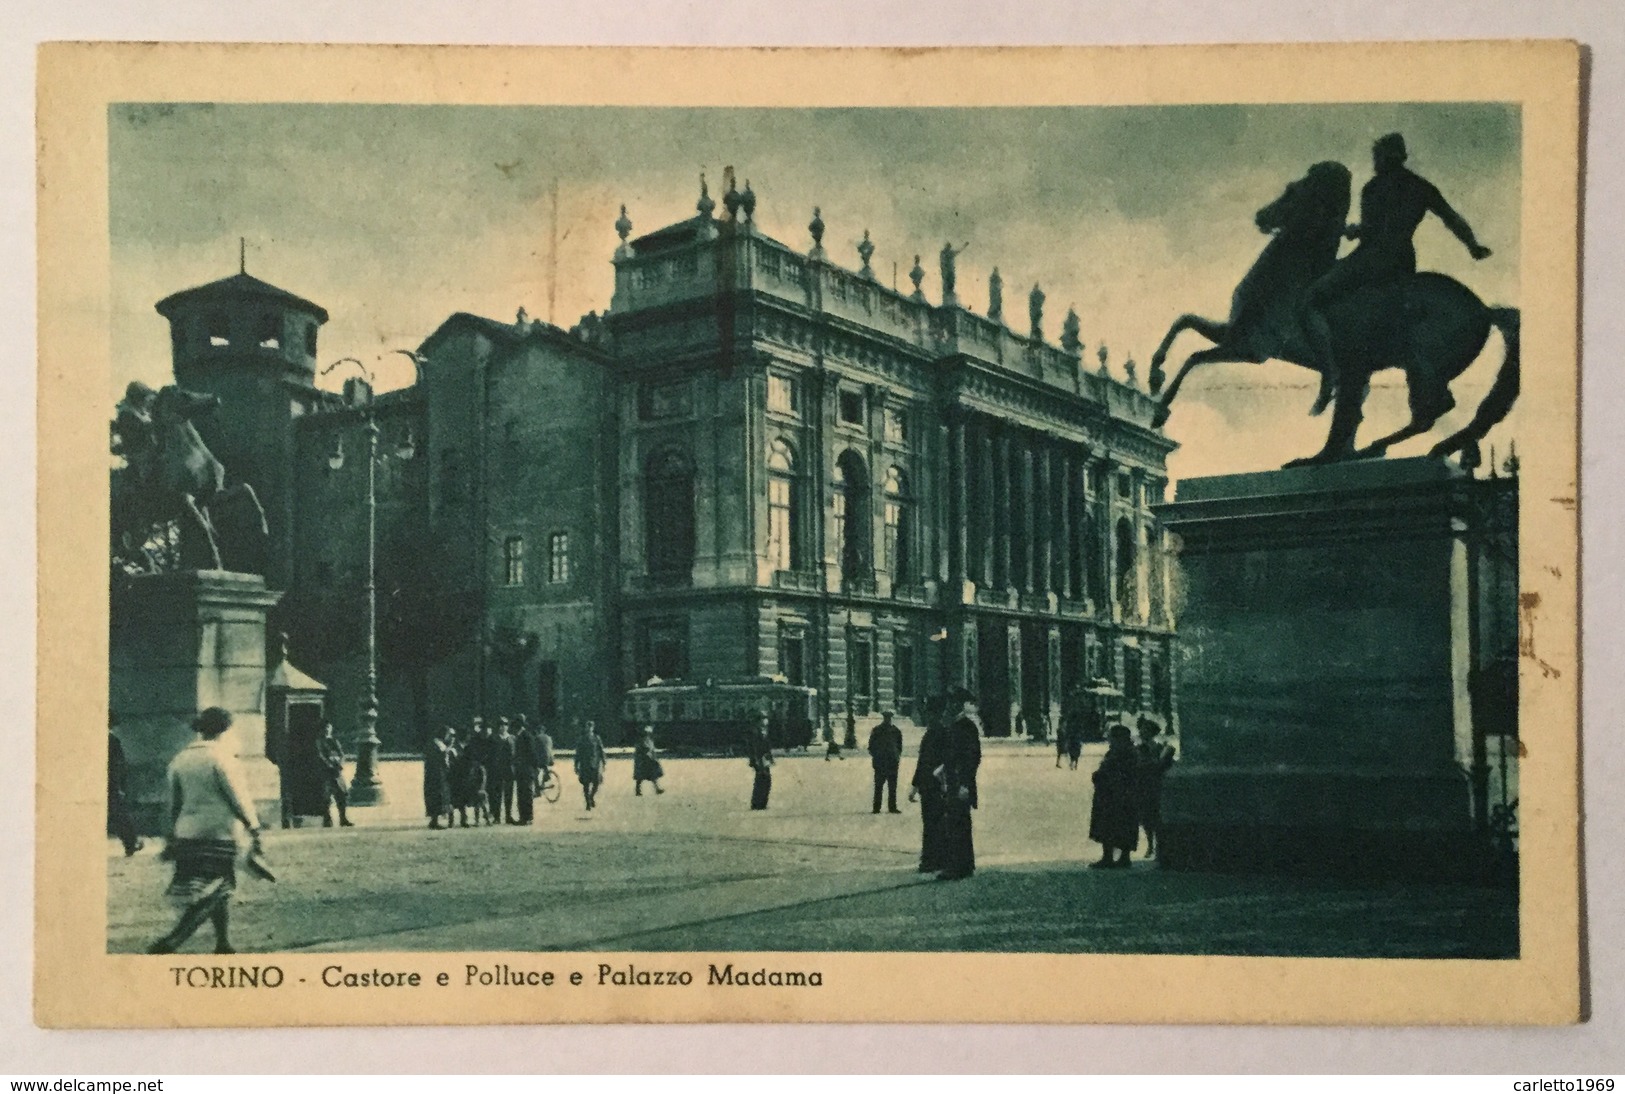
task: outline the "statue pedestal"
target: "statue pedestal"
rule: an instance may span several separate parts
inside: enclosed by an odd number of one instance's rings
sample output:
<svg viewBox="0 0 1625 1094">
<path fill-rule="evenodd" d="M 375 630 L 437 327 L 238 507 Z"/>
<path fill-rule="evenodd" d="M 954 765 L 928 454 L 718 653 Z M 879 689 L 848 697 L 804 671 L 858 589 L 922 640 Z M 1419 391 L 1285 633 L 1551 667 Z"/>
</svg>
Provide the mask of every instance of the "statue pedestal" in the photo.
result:
<svg viewBox="0 0 1625 1094">
<path fill-rule="evenodd" d="M 194 739 L 190 722 L 201 709 L 217 705 L 233 713 L 233 726 L 227 736 L 241 757 L 262 823 L 275 823 L 280 796 L 276 769 L 266 758 L 265 712 L 265 618 L 281 594 L 267 589 L 260 576 L 220 571 L 187 571 L 116 579 L 111 598 L 110 669 L 110 710 L 118 717 L 118 732 L 130 766 L 128 797 L 140 831 L 151 835 L 167 829 L 166 767 L 174 755 Z"/>
<path fill-rule="evenodd" d="M 1176 659 L 1181 725 L 1181 757 L 1165 782 L 1160 859 L 1170 868 L 1228 868 L 1309 872 L 1436 873 L 1467 865 L 1477 846 L 1469 780 L 1474 735 L 1467 692 L 1470 623 L 1463 513 L 1466 476 L 1440 460 L 1374 461 L 1182 481 L 1177 501 L 1157 509 L 1178 540 L 1178 637 Z"/>
</svg>

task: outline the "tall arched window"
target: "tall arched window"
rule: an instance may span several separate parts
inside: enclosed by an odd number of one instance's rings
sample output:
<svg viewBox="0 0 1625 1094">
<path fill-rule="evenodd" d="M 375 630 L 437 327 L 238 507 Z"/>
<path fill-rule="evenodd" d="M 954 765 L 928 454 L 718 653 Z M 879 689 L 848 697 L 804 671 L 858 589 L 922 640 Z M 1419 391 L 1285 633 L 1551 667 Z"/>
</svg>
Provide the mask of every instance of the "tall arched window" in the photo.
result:
<svg viewBox="0 0 1625 1094">
<path fill-rule="evenodd" d="M 870 578 L 871 538 L 868 470 L 864 462 L 855 451 L 848 449 L 837 459 L 833 485 L 833 527 L 840 549 L 841 571 L 846 581 L 866 581 Z"/>
<path fill-rule="evenodd" d="M 888 470 L 885 483 L 885 513 L 886 561 L 895 587 L 909 584 L 913 579 L 912 554 L 913 522 L 906 475 L 896 466 Z"/>
<path fill-rule="evenodd" d="M 681 583 L 690 580 L 695 552 L 695 499 L 693 467 L 687 456 L 678 449 L 668 448 L 656 452 L 647 462 L 644 476 L 643 503 L 646 558 L 650 577 L 661 583 Z"/>
<path fill-rule="evenodd" d="M 769 520 L 767 553 L 775 570 L 791 571 L 803 569 L 800 526 L 800 502 L 795 470 L 794 452 L 784 440 L 773 440 L 768 456 L 768 504 Z"/>
<path fill-rule="evenodd" d="M 1139 614 L 1137 575 L 1137 543 L 1134 529 L 1128 518 L 1120 518 L 1116 526 L 1116 592 L 1123 619 L 1136 619 Z"/>
</svg>

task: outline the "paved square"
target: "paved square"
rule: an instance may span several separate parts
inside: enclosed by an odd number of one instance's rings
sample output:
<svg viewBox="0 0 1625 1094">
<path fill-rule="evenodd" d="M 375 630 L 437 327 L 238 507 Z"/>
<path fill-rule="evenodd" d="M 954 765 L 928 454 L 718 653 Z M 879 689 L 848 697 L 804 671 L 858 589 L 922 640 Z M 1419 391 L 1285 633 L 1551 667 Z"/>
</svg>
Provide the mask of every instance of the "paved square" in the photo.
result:
<svg viewBox="0 0 1625 1094">
<path fill-rule="evenodd" d="M 280 873 L 274 886 L 242 877 L 232 931 L 239 951 L 843 950 L 912 951 L 950 950 L 1419 957 L 1514 957 L 1517 952 L 1516 894 L 1490 887 L 1369 883 L 1177 873 L 1137 860 L 1131 871 L 1090 871 L 1084 867 L 1100 850 L 1085 837 L 1096 745 L 1075 771 L 1055 768 L 1053 752 L 1040 746 L 988 744 L 976 822 L 978 874 L 951 884 L 917 873 L 919 809 L 900 800 L 904 815 L 870 813 L 871 770 L 865 754 L 827 763 L 820 755 L 789 755 L 777 765 L 769 810 L 748 810 L 752 774 L 742 759 L 668 759 L 665 795 L 633 796 L 628 758 L 614 756 L 598 810 L 586 812 L 567 759 L 560 766 L 565 792 L 556 805 L 538 801 L 536 826 L 429 831 L 421 815 L 421 768 L 405 761 L 382 766 L 389 803 L 355 811 L 356 828 L 268 830 L 265 844 Z M 109 850 L 109 950 L 134 953 L 170 926 L 172 913 L 161 894 L 169 871 L 150 848 L 131 859 Z M 199 951 L 213 944 L 206 926 L 187 947 Z"/>
</svg>

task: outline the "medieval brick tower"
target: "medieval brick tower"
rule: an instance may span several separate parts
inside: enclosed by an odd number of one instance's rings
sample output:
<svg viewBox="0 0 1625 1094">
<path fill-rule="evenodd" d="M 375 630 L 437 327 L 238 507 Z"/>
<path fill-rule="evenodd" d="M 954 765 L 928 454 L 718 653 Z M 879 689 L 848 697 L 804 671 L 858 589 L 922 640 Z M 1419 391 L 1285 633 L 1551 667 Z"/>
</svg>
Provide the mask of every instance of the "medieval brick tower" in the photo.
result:
<svg viewBox="0 0 1625 1094">
<path fill-rule="evenodd" d="M 167 296 L 155 308 L 171 324 L 173 377 L 183 388 L 219 396 L 222 404 L 212 416 L 197 423 L 201 436 L 226 469 L 228 483 L 245 482 L 253 487 L 265 511 L 270 534 L 267 585 L 277 589 L 289 588 L 294 497 L 290 477 L 294 440 L 293 420 L 305 415 L 321 398 L 315 387 L 318 328 L 329 319 L 325 308 L 241 271 L 236 275 Z"/>
</svg>

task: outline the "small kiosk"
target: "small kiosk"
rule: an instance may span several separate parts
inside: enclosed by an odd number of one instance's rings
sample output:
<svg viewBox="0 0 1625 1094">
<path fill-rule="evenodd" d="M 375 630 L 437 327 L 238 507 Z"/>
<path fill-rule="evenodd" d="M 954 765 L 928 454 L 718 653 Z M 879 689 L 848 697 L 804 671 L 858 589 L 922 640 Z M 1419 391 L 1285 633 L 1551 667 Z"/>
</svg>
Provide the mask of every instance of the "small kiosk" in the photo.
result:
<svg viewBox="0 0 1625 1094">
<path fill-rule="evenodd" d="M 286 639 L 284 635 L 279 643 L 277 663 L 267 678 L 266 699 L 266 753 L 280 772 L 281 827 L 293 827 L 297 817 L 322 817 L 327 807 L 325 772 L 316 748 L 326 721 L 326 686 L 293 666 L 286 656 Z"/>
</svg>

